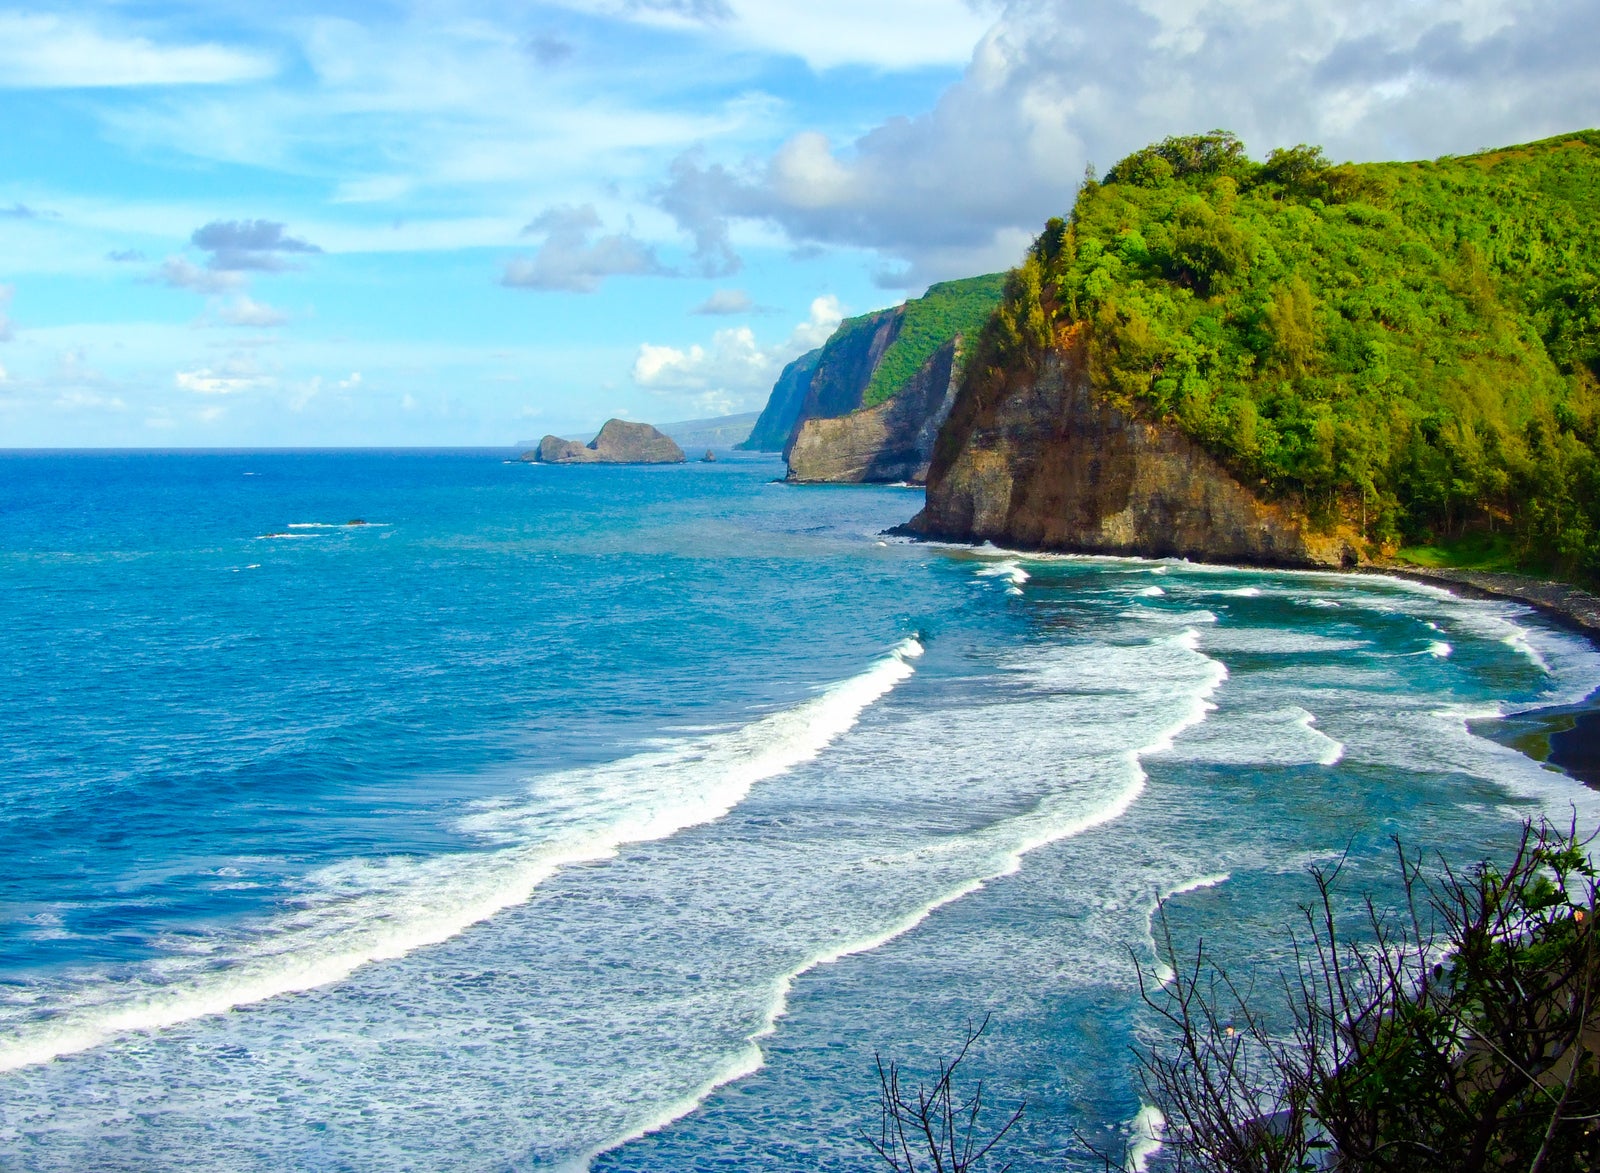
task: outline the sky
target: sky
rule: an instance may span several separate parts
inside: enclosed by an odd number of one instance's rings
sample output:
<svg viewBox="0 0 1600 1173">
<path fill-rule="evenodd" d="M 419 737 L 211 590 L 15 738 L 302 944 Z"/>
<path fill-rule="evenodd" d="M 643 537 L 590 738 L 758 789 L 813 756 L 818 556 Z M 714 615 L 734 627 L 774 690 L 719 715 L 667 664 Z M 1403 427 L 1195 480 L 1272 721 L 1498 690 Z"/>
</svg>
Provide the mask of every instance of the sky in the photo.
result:
<svg viewBox="0 0 1600 1173">
<path fill-rule="evenodd" d="M 1337 160 L 1454 155 L 1600 125 L 1600 71 L 1592 57 L 1600 0 L 640 0 L 145 3 L 90 0 L 7 8 L 0 0 L 0 448 L 513 444 L 549 433 L 584 436 L 612 415 L 661 423 L 759 409 L 783 364 L 824 340 L 840 317 L 894 304 L 936 281 L 1000 270 L 1016 262 L 1045 219 L 1068 211 L 1082 177 L 1165 135 L 1232 129 L 1258 158 L 1274 147 L 1318 142 Z"/>
</svg>

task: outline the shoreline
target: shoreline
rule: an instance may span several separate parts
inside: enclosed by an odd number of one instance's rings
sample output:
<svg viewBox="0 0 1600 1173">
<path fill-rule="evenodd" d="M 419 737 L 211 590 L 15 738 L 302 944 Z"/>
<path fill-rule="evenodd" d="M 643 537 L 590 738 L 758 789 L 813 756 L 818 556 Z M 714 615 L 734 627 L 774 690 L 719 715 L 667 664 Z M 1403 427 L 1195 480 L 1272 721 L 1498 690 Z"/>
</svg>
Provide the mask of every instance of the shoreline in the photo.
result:
<svg viewBox="0 0 1600 1173">
<path fill-rule="evenodd" d="M 1600 790 L 1600 686 L 1584 702 L 1536 709 L 1483 724 L 1483 733 L 1549 766 L 1554 766 L 1589 788 Z M 1529 605 L 1557 624 L 1585 637 L 1600 649 L 1600 597 L 1576 587 L 1520 574 L 1408 566 L 1373 566 L 1357 573 L 1381 573 L 1448 588 L 1468 597 L 1502 599 Z"/>
<path fill-rule="evenodd" d="M 1600 647 L 1600 597 L 1568 584 L 1513 573 L 1381 564 L 1361 567 L 1356 573 L 1376 573 L 1405 578 L 1432 585 L 1445 585 L 1469 597 L 1506 599 L 1529 605 L 1560 624 L 1585 636 Z"/>
<path fill-rule="evenodd" d="M 1338 575 L 1392 577 L 1446 589 L 1468 598 L 1507 600 L 1529 606 L 1557 625 L 1586 639 L 1600 651 L 1600 596 L 1566 584 L 1519 574 L 1380 562 L 1344 569 L 1329 567 L 1294 567 L 1234 562 L 1216 564 L 1257 570 L 1309 570 Z M 1472 722 L 1477 732 L 1566 775 L 1589 789 L 1600 790 L 1600 685 L 1581 702 L 1535 708 L 1501 718 Z M 896 536 L 916 543 L 939 544 L 976 549 L 991 543 L 914 532 L 907 523 L 884 530 L 884 536 Z M 1016 549 L 1018 555 L 1073 553 L 1069 551 Z M 1123 557 L 1150 559 L 1157 556 L 1132 554 Z"/>
</svg>

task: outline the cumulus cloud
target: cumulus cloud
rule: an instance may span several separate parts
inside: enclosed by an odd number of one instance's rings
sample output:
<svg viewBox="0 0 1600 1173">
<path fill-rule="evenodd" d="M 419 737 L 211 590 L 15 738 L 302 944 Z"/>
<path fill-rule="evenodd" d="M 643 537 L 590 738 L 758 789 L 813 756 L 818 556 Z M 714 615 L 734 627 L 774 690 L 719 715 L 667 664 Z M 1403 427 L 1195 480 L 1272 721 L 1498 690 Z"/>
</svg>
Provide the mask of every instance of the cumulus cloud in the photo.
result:
<svg viewBox="0 0 1600 1173">
<path fill-rule="evenodd" d="M 320 247 L 305 240 L 287 235 L 286 226 L 280 222 L 258 219 L 238 221 L 213 221 L 195 230 L 190 243 L 209 254 L 208 268 L 218 271 L 280 271 L 291 266 L 282 254 L 317 254 L 323 252 Z"/>
<path fill-rule="evenodd" d="M 256 328 L 269 328 L 284 325 L 289 319 L 287 314 L 271 306 L 254 300 L 246 294 L 240 294 L 236 299 L 218 308 L 216 317 L 225 325 Z"/>
<path fill-rule="evenodd" d="M 207 396 L 231 395 L 265 385 L 273 380 L 263 373 L 249 355 L 235 353 L 217 367 L 203 367 L 190 370 L 179 370 L 174 373 L 174 383 L 180 389 Z"/>
<path fill-rule="evenodd" d="M 98 27 L 86 19 L 65 15 L 13 11 L 0 13 L 0 88 L 113 87 L 213 84 L 259 80 L 276 73 L 276 64 L 264 54 L 213 44 L 157 44 L 143 37 Z"/>
<path fill-rule="evenodd" d="M 736 289 L 717 289 L 704 301 L 690 312 L 699 315 L 730 315 L 753 312 L 756 308 L 755 304 L 744 290 Z"/>
<path fill-rule="evenodd" d="M 815 131 L 798 132 L 766 158 L 733 167 L 690 153 L 679 158 L 657 198 L 708 258 L 726 254 L 729 221 L 746 218 L 778 225 L 795 243 L 874 248 L 898 268 L 884 280 L 909 285 L 1011 264 L 1045 218 L 1067 210 L 1087 162 L 1105 167 L 1151 140 L 1222 126 L 1238 132 L 1258 156 L 1273 146 L 1320 141 L 1337 158 L 1422 157 L 1532 139 L 1600 121 L 1600 78 L 1587 47 L 1600 20 L 1600 0 L 1440 0 L 1404 5 L 1368 0 L 1335 5 L 1308 0 L 1014 0 L 979 43 L 963 77 L 918 117 L 889 119 L 851 142 L 836 142 Z"/>
<path fill-rule="evenodd" d="M 761 404 L 785 364 L 800 354 L 823 343 L 842 319 L 842 308 L 835 296 L 827 295 L 813 300 L 807 320 L 796 325 L 788 338 L 775 346 L 763 347 L 748 326 L 717 330 L 708 345 L 694 344 L 686 348 L 645 343 L 640 346 L 631 372 L 635 383 L 647 389 L 687 400 L 700 411 L 729 412 Z"/>
<path fill-rule="evenodd" d="M 0 285 L 0 342 L 10 341 L 14 336 L 14 326 L 7 312 L 9 308 L 14 292 L 14 288 L 8 285 Z"/>
<path fill-rule="evenodd" d="M 199 267 L 181 256 L 173 256 L 166 259 L 151 276 L 153 280 L 171 287 L 185 289 L 208 295 L 218 295 L 242 290 L 246 282 L 242 274 L 232 271 L 218 271 Z"/>
<path fill-rule="evenodd" d="M 596 292 L 607 277 L 623 275 L 670 275 L 653 250 L 628 233 L 614 233 L 592 238 L 603 224 L 593 205 L 551 207 L 524 227 L 524 235 L 544 234 L 544 242 L 532 256 L 515 257 L 505 265 L 501 284 L 511 287 L 586 293 Z"/>
</svg>

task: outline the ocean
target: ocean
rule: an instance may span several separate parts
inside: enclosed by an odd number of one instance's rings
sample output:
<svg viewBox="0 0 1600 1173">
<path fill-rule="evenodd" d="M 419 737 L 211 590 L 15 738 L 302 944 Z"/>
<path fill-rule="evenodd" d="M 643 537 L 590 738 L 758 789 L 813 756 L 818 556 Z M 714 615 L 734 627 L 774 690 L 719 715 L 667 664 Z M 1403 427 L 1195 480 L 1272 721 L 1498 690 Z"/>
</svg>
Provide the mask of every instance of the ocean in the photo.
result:
<svg viewBox="0 0 1600 1173">
<path fill-rule="evenodd" d="M 669 467 L 527 466 L 494 451 L 0 453 L 0 1170 L 870 1170 L 880 1055 L 924 1075 L 987 1016 L 967 1066 L 997 1114 L 1026 1102 L 1007 1154 L 1018 1171 L 1099 1168 L 1072 1137 L 1160 1166 L 1135 1122 L 1148 1121 L 1133 1052 L 1159 1038 L 1137 978 L 1158 974 L 1156 900 L 1181 953 L 1199 942 L 1236 972 L 1275 973 L 1314 867 L 1343 859 L 1349 893 L 1394 891 L 1393 839 L 1459 863 L 1505 849 L 1529 816 L 1600 823 L 1600 794 L 1474 731 L 1478 719 L 1583 700 L 1600 682 L 1600 653 L 1525 608 L 1393 579 L 923 545 L 882 536 L 921 506 L 912 488 L 783 486 L 778 459 L 749 455 Z"/>
</svg>

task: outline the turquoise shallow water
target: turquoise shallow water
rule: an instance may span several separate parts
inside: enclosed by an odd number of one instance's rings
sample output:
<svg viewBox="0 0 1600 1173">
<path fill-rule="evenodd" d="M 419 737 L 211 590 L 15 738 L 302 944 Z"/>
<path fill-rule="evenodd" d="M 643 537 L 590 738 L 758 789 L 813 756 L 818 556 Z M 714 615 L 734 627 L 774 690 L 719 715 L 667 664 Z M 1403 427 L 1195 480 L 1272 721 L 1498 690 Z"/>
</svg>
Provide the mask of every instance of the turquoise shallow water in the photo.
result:
<svg viewBox="0 0 1600 1173">
<path fill-rule="evenodd" d="M 1176 933 L 1240 964 L 1270 967 L 1311 865 L 1348 849 L 1353 880 L 1383 890 L 1391 834 L 1464 860 L 1509 841 L 1519 817 L 1546 810 L 1599 818 L 1594 793 L 1468 730 L 1471 718 L 1584 697 L 1600 680 L 1600 656 L 1524 609 L 1395 581 L 909 545 L 878 536 L 919 507 L 914 490 L 782 487 L 767 457 L 665 468 L 534 468 L 483 451 L 0 455 L 0 1169 L 859 1169 L 870 1165 L 857 1131 L 874 1123 L 875 1050 L 929 1065 L 974 1017 L 993 1016 L 973 1063 L 1000 1101 L 1027 1097 L 1015 1168 L 1056 1169 L 1073 1127 L 1117 1145 L 1141 1108 L 1128 1048 L 1147 1033 L 1133 970 L 1154 965 L 1149 913 L 1166 892 Z"/>
</svg>

